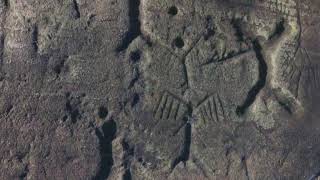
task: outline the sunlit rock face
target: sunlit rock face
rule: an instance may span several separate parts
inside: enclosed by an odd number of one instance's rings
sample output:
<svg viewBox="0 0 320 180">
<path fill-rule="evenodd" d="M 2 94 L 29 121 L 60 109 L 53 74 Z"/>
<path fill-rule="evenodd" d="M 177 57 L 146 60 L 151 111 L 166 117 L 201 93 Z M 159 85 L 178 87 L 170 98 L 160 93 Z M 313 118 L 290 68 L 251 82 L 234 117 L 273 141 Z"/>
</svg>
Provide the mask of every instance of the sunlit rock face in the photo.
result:
<svg viewBox="0 0 320 180">
<path fill-rule="evenodd" d="M 315 0 L 105 0 L 55 0 L 51 1 L 29 0 L 24 1 L 10 0 L 0 0 L 0 136 L 0 179 L 175 179 L 299 179 L 318 178 L 320 166 L 319 122 L 320 96 L 319 43 L 320 3 Z"/>
</svg>

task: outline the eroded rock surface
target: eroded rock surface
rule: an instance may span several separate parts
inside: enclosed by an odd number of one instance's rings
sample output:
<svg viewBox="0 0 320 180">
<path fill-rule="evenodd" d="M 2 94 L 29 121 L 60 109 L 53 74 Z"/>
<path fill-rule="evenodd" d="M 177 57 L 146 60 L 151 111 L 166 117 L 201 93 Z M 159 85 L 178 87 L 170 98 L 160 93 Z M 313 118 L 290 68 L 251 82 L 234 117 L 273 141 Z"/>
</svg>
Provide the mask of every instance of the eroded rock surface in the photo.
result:
<svg viewBox="0 0 320 180">
<path fill-rule="evenodd" d="M 315 0 L 215 0 L 211 1 L 197 0 L 55 0 L 48 1 L 32 0 L 23 1 L 11 0 L 0 0 L 0 128 L 0 179 L 160 179 L 245 179 L 315 179 L 320 173 L 319 139 L 320 95 L 319 43 L 320 3 Z"/>
</svg>

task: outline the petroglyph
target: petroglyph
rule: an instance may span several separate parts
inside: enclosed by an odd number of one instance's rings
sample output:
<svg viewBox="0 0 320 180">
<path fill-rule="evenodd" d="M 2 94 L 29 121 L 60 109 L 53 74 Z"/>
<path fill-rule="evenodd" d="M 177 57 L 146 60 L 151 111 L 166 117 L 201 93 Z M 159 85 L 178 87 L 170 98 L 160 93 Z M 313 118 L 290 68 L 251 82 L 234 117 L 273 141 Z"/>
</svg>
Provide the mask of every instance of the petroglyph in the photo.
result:
<svg viewBox="0 0 320 180">
<path fill-rule="evenodd" d="M 319 138 L 320 43 L 320 1 L 314 0 L 114 0 L 0 0 L 0 162 L 0 179 L 49 179 L 53 177 L 60 179 L 215 179 L 298 179 L 315 178 L 319 169 Z"/>
</svg>

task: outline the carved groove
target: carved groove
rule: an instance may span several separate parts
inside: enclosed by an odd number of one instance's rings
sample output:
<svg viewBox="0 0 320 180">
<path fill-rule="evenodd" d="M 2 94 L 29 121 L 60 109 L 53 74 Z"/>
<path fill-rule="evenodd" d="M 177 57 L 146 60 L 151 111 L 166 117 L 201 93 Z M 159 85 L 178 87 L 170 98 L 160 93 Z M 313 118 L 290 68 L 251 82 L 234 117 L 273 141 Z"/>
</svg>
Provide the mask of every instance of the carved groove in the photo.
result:
<svg viewBox="0 0 320 180">
<path fill-rule="evenodd" d="M 246 177 L 247 180 L 250 180 L 248 169 L 247 162 L 245 161 L 247 161 L 245 156 L 244 155 L 241 159 L 244 169 Z"/>
<path fill-rule="evenodd" d="M 171 165 L 171 170 L 173 170 L 180 162 L 184 162 L 185 163 L 189 158 L 191 142 L 191 123 L 189 122 L 189 118 L 192 117 L 192 112 L 193 110 L 191 105 L 189 104 L 184 103 L 183 101 L 176 97 L 165 91 L 161 98 L 160 99 L 158 104 L 154 113 L 155 118 L 160 119 L 166 118 L 166 119 L 174 117 L 174 120 L 182 120 L 186 123 L 182 123 L 182 124 L 175 132 L 174 130 L 173 136 L 175 136 L 184 126 L 184 143 L 182 148 L 178 156 L 173 161 Z"/>
<path fill-rule="evenodd" d="M 107 179 L 109 175 L 114 162 L 113 163 L 112 150 L 112 142 L 116 135 L 116 133 L 117 129 L 116 124 L 113 120 L 109 120 L 103 124 L 102 129 L 101 127 L 102 132 L 98 129 L 96 129 L 96 134 L 98 138 L 99 142 L 100 157 L 101 157 L 99 170 L 98 172 L 94 178 L 94 180 L 103 180 Z"/>
<path fill-rule="evenodd" d="M 180 119 L 183 115 L 185 112 L 183 105 L 185 104 L 178 99 L 174 97 L 170 94 L 166 92 L 164 92 L 164 93 L 161 97 L 154 111 L 154 117 L 157 119 L 167 119 L 172 118 L 176 120 Z"/>
<path fill-rule="evenodd" d="M 34 52 L 38 52 L 38 32 L 39 34 L 38 30 L 38 26 L 36 24 L 33 28 L 32 35 L 32 44 L 34 51 Z"/>
<path fill-rule="evenodd" d="M 191 124 L 189 123 L 187 123 L 185 127 L 185 135 L 184 144 L 179 156 L 174 160 L 171 166 L 171 170 L 173 170 L 180 162 L 187 163 L 185 162 L 189 160 L 190 151 L 191 141 L 191 137 L 192 131 Z"/>
<path fill-rule="evenodd" d="M 266 83 L 268 68 L 261 51 L 262 51 L 262 49 L 258 41 L 256 40 L 254 41 L 253 42 L 253 46 L 255 53 L 256 51 L 256 56 L 259 62 L 259 79 L 258 81 L 248 93 L 248 94 L 244 103 L 240 106 L 238 106 L 236 111 L 238 115 L 243 115 L 246 111 L 253 103 L 255 101 L 256 97 L 259 93 L 264 87 Z"/>
<path fill-rule="evenodd" d="M 206 99 L 203 103 L 198 106 L 197 110 L 200 114 L 200 117 L 204 120 L 202 121 L 207 122 L 208 120 L 214 122 L 221 122 L 225 120 L 226 119 L 224 110 L 222 102 L 219 96 L 217 94 Z"/>
<path fill-rule="evenodd" d="M 7 7 L 11 6 L 10 5 L 9 0 L 4 0 L 4 5 Z"/>
<path fill-rule="evenodd" d="M 123 180 L 130 180 L 132 179 L 130 167 L 131 163 L 131 159 L 134 155 L 134 148 L 129 145 L 124 139 L 122 142 L 122 147 L 124 151 L 123 165 L 125 169 L 124 175 L 123 176 Z"/>
<path fill-rule="evenodd" d="M 73 5 L 76 13 L 75 16 L 77 19 L 80 18 L 81 15 L 80 12 L 77 0 L 73 0 Z"/>
<path fill-rule="evenodd" d="M 139 8 L 140 4 L 140 0 L 128 0 L 129 2 L 129 29 L 124 38 L 120 46 L 115 49 L 117 50 L 115 51 L 120 52 L 128 48 L 132 41 L 140 35 L 141 35 L 141 24 L 139 18 L 140 11 Z"/>
</svg>

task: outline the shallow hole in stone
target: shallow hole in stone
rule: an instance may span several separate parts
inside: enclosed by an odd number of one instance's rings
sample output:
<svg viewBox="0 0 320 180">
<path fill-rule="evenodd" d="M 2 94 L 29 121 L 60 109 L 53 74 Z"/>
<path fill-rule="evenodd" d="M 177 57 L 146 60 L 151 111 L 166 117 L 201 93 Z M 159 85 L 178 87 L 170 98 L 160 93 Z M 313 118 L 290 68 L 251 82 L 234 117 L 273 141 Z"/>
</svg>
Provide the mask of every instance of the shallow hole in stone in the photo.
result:
<svg viewBox="0 0 320 180">
<path fill-rule="evenodd" d="M 108 111 L 106 107 L 102 106 L 100 108 L 99 106 L 98 113 L 99 118 L 103 119 L 107 117 L 108 113 Z"/>
<path fill-rule="evenodd" d="M 11 105 L 7 105 L 9 106 L 6 108 L 6 114 L 9 114 L 13 108 L 13 105 L 9 104 Z"/>
<path fill-rule="evenodd" d="M 184 42 L 182 38 L 181 37 L 177 37 L 174 41 L 175 46 L 178 48 L 183 48 L 184 46 Z"/>
<path fill-rule="evenodd" d="M 140 99 L 139 95 L 136 93 L 133 95 L 133 98 L 131 103 L 131 107 L 133 107 L 139 103 Z"/>
<path fill-rule="evenodd" d="M 139 61 L 141 57 L 141 53 L 138 49 L 137 51 L 131 52 L 130 57 L 132 61 L 133 63 L 134 61 L 134 63 Z"/>
<path fill-rule="evenodd" d="M 168 14 L 173 16 L 177 15 L 178 11 L 178 10 L 176 6 L 173 6 L 169 8 L 168 13 Z"/>
<path fill-rule="evenodd" d="M 63 115 L 62 121 L 65 122 L 68 118 L 68 116 L 66 114 L 64 117 Z"/>
</svg>

